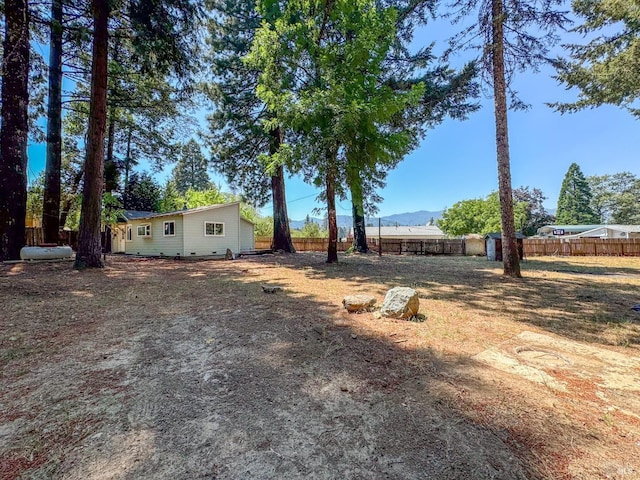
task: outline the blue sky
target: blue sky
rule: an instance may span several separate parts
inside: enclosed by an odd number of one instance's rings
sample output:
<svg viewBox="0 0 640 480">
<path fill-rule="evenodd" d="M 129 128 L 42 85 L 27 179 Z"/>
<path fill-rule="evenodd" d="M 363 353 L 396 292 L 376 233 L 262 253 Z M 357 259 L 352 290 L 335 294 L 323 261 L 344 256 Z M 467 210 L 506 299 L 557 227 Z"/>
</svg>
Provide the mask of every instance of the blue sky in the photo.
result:
<svg viewBox="0 0 640 480">
<path fill-rule="evenodd" d="M 532 106 L 528 111 L 509 111 L 509 135 L 513 187 L 528 186 L 541 189 L 547 198 L 544 206 L 555 209 L 562 181 L 570 164 L 576 162 L 586 176 L 607 174 L 628 171 L 640 177 L 640 151 L 637 140 L 640 123 L 625 110 L 610 106 L 561 115 L 546 106 L 545 102 L 570 101 L 576 98 L 576 92 L 567 91 L 552 78 L 553 69 L 544 68 L 538 73 L 525 73 L 516 77 L 514 86 L 524 101 Z M 483 197 L 497 189 L 497 173 L 493 108 L 493 99 L 481 98 L 482 108 L 465 121 L 447 120 L 429 132 L 418 148 L 409 154 L 387 178 L 387 186 L 380 192 L 384 200 L 379 206 L 380 215 L 426 210 L 441 210 L 461 200 Z M 295 177 L 286 179 L 289 218 L 300 220 L 321 205 L 314 199 L 320 191 Z M 441 21 L 427 29 L 422 29 L 416 37 L 416 44 L 427 43 L 447 36 L 453 29 L 448 23 Z M 44 169 L 45 145 L 32 145 L 29 150 L 29 178 Z M 337 202 L 337 214 L 347 215 L 351 213 L 350 201 Z M 454 61 L 462 64 L 469 55 L 463 54 Z M 270 215 L 271 204 L 261 210 L 264 215 Z M 217 183 L 225 185 L 220 177 L 212 176 Z M 159 178 L 164 179 L 170 172 L 170 167 Z"/>
</svg>

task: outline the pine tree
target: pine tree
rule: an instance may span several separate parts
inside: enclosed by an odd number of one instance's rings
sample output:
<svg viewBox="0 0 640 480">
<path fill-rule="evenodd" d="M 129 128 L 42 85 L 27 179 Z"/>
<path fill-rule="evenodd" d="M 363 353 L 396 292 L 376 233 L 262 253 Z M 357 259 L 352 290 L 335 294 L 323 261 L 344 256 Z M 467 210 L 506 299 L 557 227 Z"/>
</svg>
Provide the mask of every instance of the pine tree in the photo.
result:
<svg viewBox="0 0 640 480">
<path fill-rule="evenodd" d="M 265 205 L 271 197 L 273 208 L 273 226 L 272 249 L 295 254 L 288 219 L 284 178 L 285 170 L 283 164 L 276 164 L 269 171 L 261 161 L 264 156 L 277 155 L 283 140 L 283 132 L 279 125 L 273 125 L 267 129 L 264 125 L 271 117 L 264 104 L 256 95 L 258 71 L 249 67 L 242 59 L 248 53 L 256 31 L 260 26 L 262 19 L 256 8 L 256 0 L 209 0 L 209 7 L 213 12 L 208 23 L 211 53 L 208 58 L 214 78 L 206 90 L 217 109 L 208 118 L 210 125 L 209 139 L 211 146 L 213 168 L 225 175 L 230 184 L 241 188 L 244 196 L 257 205 Z"/>
<path fill-rule="evenodd" d="M 133 173 L 128 184 L 127 189 L 124 193 L 124 202 L 125 208 L 134 210 L 145 211 L 158 211 L 160 204 L 162 193 L 160 185 L 152 178 L 150 174 L 146 172 L 139 173 Z M 181 205 L 169 210 L 176 210 L 182 207 Z"/>
<path fill-rule="evenodd" d="M 336 197 L 344 198 L 351 179 L 366 183 L 365 176 L 376 169 L 356 162 L 356 151 L 362 151 L 362 138 L 357 135 L 365 124 L 371 128 L 373 141 L 368 146 L 369 150 L 394 152 L 388 156 L 399 158 L 409 150 L 414 134 L 411 130 L 389 128 L 395 116 L 418 104 L 425 90 L 424 83 L 410 84 L 401 92 L 379 82 L 379 76 L 395 39 L 395 22 L 397 18 L 395 9 L 383 8 L 368 0 L 311 3 L 298 0 L 289 0 L 279 9 L 272 8 L 269 1 L 260 2 L 259 11 L 272 17 L 256 34 L 248 60 L 249 64 L 261 72 L 257 92 L 279 124 L 287 128 L 296 142 L 287 145 L 272 162 L 284 161 L 324 190 L 319 197 L 326 202 L 329 237 L 327 263 L 337 262 Z M 382 154 L 365 159 L 374 163 L 382 158 Z M 359 180 L 352 173 L 364 175 Z"/>
<path fill-rule="evenodd" d="M 104 182 L 104 146 L 107 112 L 109 21 L 111 14 L 111 2 L 104 0 L 91 0 L 94 19 L 90 110 L 87 147 L 84 174 L 83 197 L 75 268 L 102 267 L 100 234 L 101 220 L 101 199 Z M 122 6 L 126 13 L 126 26 L 131 38 L 140 73 L 159 72 L 166 75 L 173 73 L 178 81 L 190 74 L 196 58 L 195 51 L 197 45 L 195 25 L 200 7 L 198 3 L 180 0 L 162 0 L 155 2 L 130 0 Z"/>
<path fill-rule="evenodd" d="M 191 139 L 181 147 L 181 154 L 177 164 L 174 168 L 172 175 L 175 186 L 180 194 L 184 195 L 187 190 L 192 189 L 198 191 L 206 190 L 211 187 L 211 183 L 207 169 L 208 164 L 207 160 L 202 153 L 200 146 L 195 140 Z"/>
<path fill-rule="evenodd" d="M 60 229 L 61 176 L 62 154 L 62 59 L 63 37 L 63 5 L 62 0 L 52 0 L 51 11 L 49 49 L 49 77 L 47 123 L 46 170 L 43 200 L 43 232 L 45 243 L 57 243 Z"/>
<path fill-rule="evenodd" d="M 512 107 L 525 107 L 511 88 L 510 81 L 515 73 L 529 69 L 535 70 L 546 57 L 548 49 L 559 41 L 555 31 L 568 21 L 564 12 L 556 10 L 563 0 L 534 0 L 525 2 L 497 0 L 454 0 L 451 6 L 458 21 L 472 13 L 477 15 L 477 21 L 451 40 L 451 52 L 463 47 L 475 48 L 482 52 L 479 60 L 482 78 L 490 88 L 494 103 L 495 132 L 499 195 L 502 218 L 501 223 L 504 276 L 521 277 L 515 231 L 513 197 L 512 193 L 508 125 L 508 107 L 507 98 L 510 93 Z"/>
<path fill-rule="evenodd" d="M 614 1 L 596 0 L 577 0 L 572 2 L 574 13 L 584 19 L 584 23 L 574 30 L 591 40 L 586 45 L 572 44 L 564 46 L 569 50 L 569 59 L 563 58 L 556 61 L 558 73 L 557 78 L 569 88 L 576 86 L 579 90 L 578 100 L 572 103 L 556 103 L 551 105 L 561 112 L 573 112 L 586 108 L 591 108 L 606 104 L 624 107 L 633 115 L 640 118 L 640 111 L 636 102 L 640 97 L 640 58 L 638 54 L 640 47 L 640 8 L 637 0 L 618 0 Z"/>
<path fill-rule="evenodd" d="M 28 87 L 30 50 L 29 45 L 29 30 L 30 14 L 27 0 L 9 0 L 4 5 L 5 18 L 4 22 L 5 32 L 3 45 L 2 78 L 1 130 L 0 135 L 0 261 L 20 259 L 20 249 L 24 246 L 27 196 L 27 156 L 29 91 Z"/>
<path fill-rule="evenodd" d="M 593 211 L 591 207 L 592 194 L 588 184 L 580 168 L 576 163 L 572 163 L 569 168 L 564 178 L 561 188 L 558 201 L 556 216 L 556 222 L 559 224 L 574 225 L 581 224 L 593 224 L 598 222 L 598 217 Z"/>
</svg>

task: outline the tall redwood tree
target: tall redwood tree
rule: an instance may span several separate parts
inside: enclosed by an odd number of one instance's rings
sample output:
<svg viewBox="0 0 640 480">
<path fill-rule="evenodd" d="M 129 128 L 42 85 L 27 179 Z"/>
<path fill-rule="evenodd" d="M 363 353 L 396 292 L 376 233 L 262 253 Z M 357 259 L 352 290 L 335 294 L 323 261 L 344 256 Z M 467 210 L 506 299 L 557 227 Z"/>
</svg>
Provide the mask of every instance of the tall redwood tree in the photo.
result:
<svg viewBox="0 0 640 480">
<path fill-rule="evenodd" d="M 5 5 L 5 33 L 3 45 L 3 60 L 2 69 L 3 73 L 0 144 L 0 261 L 20 259 L 20 249 L 24 246 L 27 191 L 27 152 L 28 130 L 28 111 L 29 95 L 28 88 L 29 66 L 29 27 L 30 15 L 26 0 L 6 0 Z"/>
<path fill-rule="evenodd" d="M 63 14 L 62 0 L 53 0 L 51 11 L 49 73 L 46 160 L 44 196 L 43 203 L 43 231 L 45 243 L 57 243 L 58 239 L 60 222 L 62 141 L 61 137 L 62 127 L 62 76 Z"/>
<path fill-rule="evenodd" d="M 74 268 L 97 267 L 102 267 L 100 230 L 101 226 L 101 206 L 103 186 L 104 142 L 105 137 L 107 101 L 108 31 L 109 7 L 109 0 L 92 0 L 92 6 L 94 25 L 90 109 L 89 127 L 87 138 L 83 195 L 79 228 L 78 247 Z"/>
</svg>

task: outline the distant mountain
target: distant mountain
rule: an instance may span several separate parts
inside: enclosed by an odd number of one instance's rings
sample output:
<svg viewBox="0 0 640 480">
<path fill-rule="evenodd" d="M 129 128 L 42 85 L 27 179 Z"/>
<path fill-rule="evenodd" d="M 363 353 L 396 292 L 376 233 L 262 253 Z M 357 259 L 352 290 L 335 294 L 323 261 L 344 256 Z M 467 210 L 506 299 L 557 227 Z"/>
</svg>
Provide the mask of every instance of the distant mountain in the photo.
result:
<svg viewBox="0 0 640 480">
<path fill-rule="evenodd" d="M 408 226 L 427 225 L 432 218 L 435 221 L 442 217 L 442 211 L 426 211 L 422 210 L 420 211 L 403 213 L 380 217 L 381 223 L 384 226 L 395 226 L 396 224 L 399 226 Z M 377 226 L 378 218 L 372 218 L 367 220 L 367 223 L 372 223 Z"/>
<path fill-rule="evenodd" d="M 438 220 L 442 216 L 442 211 L 423 211 L 403 213 L 380 217 L 382 226 L 406 226 L 427 225 L 431 219 Z M 348 228 L 352 227 L 352 217 L 349 215 L 337 215 L 337 221 L 338 227 L 344 227 Z M 290 220 L 290 227 L 293 229 L 300 229 L 304 226 L 305 220 Z M 366 217 L 366 223 L 378 226 L 378 217 Z M 315 222 L 324 227 L 325 219 L 310 217 L 310 220 Z"/>
</svg>

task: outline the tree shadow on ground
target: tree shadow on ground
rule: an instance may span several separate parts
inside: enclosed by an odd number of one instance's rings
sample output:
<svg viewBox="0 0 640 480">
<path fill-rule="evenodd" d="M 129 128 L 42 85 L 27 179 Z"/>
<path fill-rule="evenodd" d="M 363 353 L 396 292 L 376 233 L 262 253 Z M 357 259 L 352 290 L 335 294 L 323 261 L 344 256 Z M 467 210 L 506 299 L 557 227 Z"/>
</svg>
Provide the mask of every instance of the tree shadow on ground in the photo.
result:
<svg viewBox="0 0 640 480">
<path fill-rule="evenodd" d="M 570 339 L 610 345 L 640 345 L 640 314 L 630 308 L 640 302 L 638 284 L 629 281 L 629 277 L 640 279 L 640 270 L 633 268 L 578 267 L 562 262 L 526 262 L 522 263 L 524 279 L 512 279 L 502 276 L 501 264 L 474 257 L 375 256 L 365 255 L 341 257 L 341 263 L 334 265 L 323 264 L 321 254 L 278 257 L 277 263 L 303 269 L 310 279 L 342 279 L 351 283 L 354 291 L 364 286 L 369 287 L 373 292 L 384 295 L 385 289 L 396 286 L 409 286 L 417 289 L 423 300 L 448 302 L 451 307 L 488 315 L 505 315 L 515 321 L 530 324 Z"/>
</svg>

